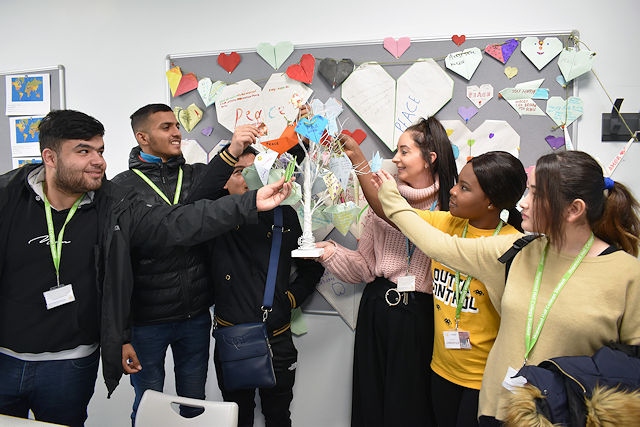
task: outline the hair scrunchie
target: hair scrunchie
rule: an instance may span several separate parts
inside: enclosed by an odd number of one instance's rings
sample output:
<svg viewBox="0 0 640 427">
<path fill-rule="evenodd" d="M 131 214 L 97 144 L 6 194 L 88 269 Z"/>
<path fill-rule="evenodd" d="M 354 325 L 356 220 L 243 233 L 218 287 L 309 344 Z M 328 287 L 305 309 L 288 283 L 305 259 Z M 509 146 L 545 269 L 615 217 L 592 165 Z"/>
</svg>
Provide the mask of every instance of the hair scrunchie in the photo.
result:
<svg viewBox="0 0 640 427">
<path fill-rule="evenodd" d="M 604 177 L 604 188 L 605 190 L 609 190 L 613 189 L 614 185 L 614 180 L 609 177 Z"/>
</svg>

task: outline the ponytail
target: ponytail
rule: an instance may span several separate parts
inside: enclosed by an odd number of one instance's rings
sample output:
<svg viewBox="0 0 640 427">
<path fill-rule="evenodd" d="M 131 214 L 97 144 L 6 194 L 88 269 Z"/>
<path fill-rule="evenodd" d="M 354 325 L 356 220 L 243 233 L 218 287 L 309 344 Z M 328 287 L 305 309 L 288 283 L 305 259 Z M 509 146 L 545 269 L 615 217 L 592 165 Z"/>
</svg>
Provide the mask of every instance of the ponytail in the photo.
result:
<svg viewBox="0 0 640 427">
<path fill-rule="evenodd" d="M 620 183 L 616 182 L 605 191 L 607 194 L 603 213 L 600 219 L 596 223 L 593 228 L 594 234 L 606 242 L 619 248 L 632 255 L 637 257 L 639 252 L 640 234 L 640 221 L 638 214 L 640 206 L 627 187 Z"/>
</svg>

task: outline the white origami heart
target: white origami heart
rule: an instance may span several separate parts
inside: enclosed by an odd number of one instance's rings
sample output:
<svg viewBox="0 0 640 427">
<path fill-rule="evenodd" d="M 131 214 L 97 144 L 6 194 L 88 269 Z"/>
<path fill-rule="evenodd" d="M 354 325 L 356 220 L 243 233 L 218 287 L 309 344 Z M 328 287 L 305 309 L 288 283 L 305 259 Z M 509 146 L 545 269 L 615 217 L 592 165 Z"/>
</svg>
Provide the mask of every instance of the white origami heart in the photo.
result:
<svg viewBox="0 0 640 427">
<path fill-rule="evenodd" d="M 413 64 L 396 81 L 378 63 L 364 63 L 357 68 L 342 85 L 342 98 L 352 109 L 390 149 L 394 150 L 401 133 L 420 118 L 432 116 L 438 111 L 452 98 L 454 82 L 433 59 L 423 59 Z"/>
<path fill-rule="evenodd" d="M 480 108 L 486 104 L 493 97 L 494 87 L 490 84 L 483 84 L 479 87 L 475 85 L 467 86 L 467 98 L 478 108 Z"/>
<path fill-rule="evenodd" d="M 459 155 L 455 161 L 459 172 L 467 162 L 470 157 L 475 156 L 491 151 L 506 151 L 517 157 L 519 153 L 520 137 L 514 129 L 510 126 L 508 122 L 499 120 L 488 120 L 483 123 L 473 131 L 470 131 L 462 121 L 458 120 L 442 120 L 441 122 L 446 130 L 450 140 L 456 147 Z"/>
<path fill-rule="evenodd" d="M 212 82 L 210 78 L 207 77 L 199 80 L 197 89 L 200 96 L 206 107 L 208 107 L 214 103 L 219 92 L 227 85 L 221 81 Z"/>
<path fill-rule="evenodd" d="M 452 53 L 451 53 L 445 57 L 445 64 L 447 68 L 455 72 L 468 80 L 470 80 L 483 58 L 482 52 L 479 48 L 475 47 Z"/>
<path fill-rule="evenodd" d="M 295 94 L 305 103 L 313 91 L 305 85 L 290 78 L 284 73 L 274 73 L 262 89 L 251 80 L 245 79 L 225 87 L 217 97 L 215 104 L 218 122 L 232 132 L 239 125 L 250 124 L 257 125 L 263 122 L 266 126 L 267 134 L 259 138 L 261 142 L 279 138 L 289 122 L 297 119 L 298 109 L 290 101 Z"/>
<path fill-rule="evenodd" d="M 536 37 L 526 37 L 521 43 L 521 52 L 540 70 L 558 55 L 562 51 L 563 47 L 562 41 L 555 37 L 548 37 L 541 41 Z"/>
<path fill-rule="evenodd" d="M 595 57 L 595 53 L 587 50 L 576 50 L 571 47 L 563 50 L 560 54 L 558 61 L 558 64 L 566 83 L 577 77 L 591 70 Z"/>
<path fill-rule="evenodd" d="M 583 114 L 584 108 L 582 99 L 578 97 L 569 97 L 566 101 L 558 96 L 553 96 L 547 101 L 546 112 L 558 126 L 568 126 Z"/>
</svg>

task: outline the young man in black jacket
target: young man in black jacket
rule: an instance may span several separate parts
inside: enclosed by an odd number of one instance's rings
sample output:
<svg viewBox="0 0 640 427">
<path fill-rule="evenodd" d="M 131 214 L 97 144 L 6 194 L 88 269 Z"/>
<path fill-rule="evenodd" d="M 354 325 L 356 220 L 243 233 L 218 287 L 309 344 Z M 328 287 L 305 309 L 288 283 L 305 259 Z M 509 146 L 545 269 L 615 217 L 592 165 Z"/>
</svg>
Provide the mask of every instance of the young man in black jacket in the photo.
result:
<svg viewBox="0 0 640 427">
<path fill-rule="evenodd" d="M 51 111 L 40 123 L 40 142 L 43 165 L 28 165 L 0 176 L 0 358 L 0 413 L 26 418 L 30 409 L 39 420 L 72 426 L 83 426 L 87 416 L 87 405 L 93 393 L 98 366 L 98 356 L 102 353 L 103 373 L 109 394 L 115 389 L 122 374 L 121 360 L 124 329 L 128 320 L 133 282 L 130 253 L 133 248 L 161 248 L 167 245 L 186 246 L 201 243 L 241 223 L 257 222 L 257 211 L 272 209 L 288 196 L 292 186 L 281 183 L 241 197 L 224 197 L 216 201 L 202 200 L 186 206 L 152 206 L 137 197 L 136 193 L 105 180 L 104 126 L 96 119 L 76 110 Z"/>
<path fill-rule="evenodd" d="M 130 341 L 123 346 L 123 370 L 128 373 L 135 392 L 132 415 L 132 425 L 142 396 L 147 389 L 162 391 L 164 386 L 166 350 L 170 346 L 173 355 L 176 391 L 180 396 L 205 400 L 205 388 L 208 370 L 211 329 L 211 317 L 209 308 L 213 303 L 213 289 L 207 264 L 207 252 L 205 244 L 188 247 L 167 247 L 160 250 L 134 250 L 132 259 L 134 278 L 131 319 Z M 115 176 L 113 182 L 132 187 L 146 203 L 171 205 L 190 202 L 196 188 L 207 186 L 211 189 L 209 198 L 215 199 L 225 194 L 223 188 L 244 148 L 255 142 L 259 134 L 257 127 L 250 125 L 239 126 L 234 132 L 230 145 L 207 164 L 186 164 L 181 149 L 182 136 L 179 124 L 171 108 L 164 104 L 149 104 L 139 109 L 131 115 L 131 126 L 138 145 L 132 149 L 129 158 L 129 169 Z M 202 412 L 201 408 L 180 406 L 180 414 L 190 418 Z"/>
<path fill-rule="evenodd" d="M 293 343 L 290 325 L 292 308 L 298 307 L 313 291 L 324 271 L 323 267 L 315 261 L 291 257 L 291 251 L 298 247 L 297 241 L 302 232 L 296 211 L 290 206 L 282 206 L 283 228 L 272 309 L 268 314 L 266 321 L 272 353 L 276 382 L 276 387 L 259 389 L 262 410 L 267 426 L 285 427 L 291 425 L 289 406 L 293 398 L 293 388 L 297 363 L 297 351 Z M 240 323 L 263 321 L 263 313 L 261 309 L 269 265 L 274 223 L 274 210 L 259 213 L 257 224 L 240 224 L 234 229 L 212 240 L 212 257 L 211 261 L 215 291 L 215 320 L 218 328 Z M 229 391 L 225 387 L 220 364 L 216 348 L 213 353 L 219 387 L 225 401 L 233 401 L 239 404 L 239 427 L 253 427 L 255 402 L 255 389 Z M 232 195 L 245 195 L 248 189 L 241 170 L 253 163 L 256 153 L 250 146 L 236 163 L 234 172 L 224 188 Z"/>
</svg>

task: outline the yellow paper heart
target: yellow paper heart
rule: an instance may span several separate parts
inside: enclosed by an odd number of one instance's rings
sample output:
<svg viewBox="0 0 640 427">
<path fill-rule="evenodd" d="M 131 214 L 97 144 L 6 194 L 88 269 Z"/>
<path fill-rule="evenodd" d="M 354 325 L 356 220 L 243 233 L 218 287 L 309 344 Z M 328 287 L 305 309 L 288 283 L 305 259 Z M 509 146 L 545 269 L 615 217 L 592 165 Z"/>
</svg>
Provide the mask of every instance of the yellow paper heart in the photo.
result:
<svg viewBox="0 0 640 427">
<path fill-rule="evenodd" d="M 180 81 L 182 77 L 182 73 L 180 67 L 176 66 L 166 72 L 167 79 L 169 84 L 172 95 L 174 96 Z"/>
<path fill-rule="evenodd" d="M 510 79 L 514 77 L 518 74 L 518 69 L 519 68 L 515 67 L 507 66 L 509 67 L 505 67 L 504 72 L 505 75 Z"/>
<path fill-rule="evenodd" d="M 178 107 L 174 107 L 174 113 L 177 119 L 183 127 L 187 132 L 191 132 L 196 125 L 200 122 L 203 116 L 202 110 L 195 104 L 191 104 L 185 109 Z"/>
</svg>

